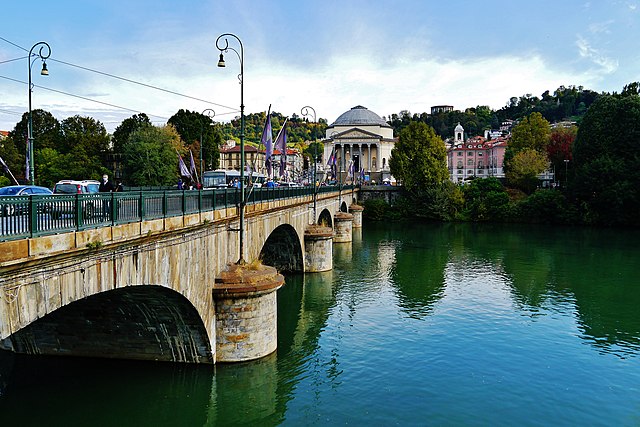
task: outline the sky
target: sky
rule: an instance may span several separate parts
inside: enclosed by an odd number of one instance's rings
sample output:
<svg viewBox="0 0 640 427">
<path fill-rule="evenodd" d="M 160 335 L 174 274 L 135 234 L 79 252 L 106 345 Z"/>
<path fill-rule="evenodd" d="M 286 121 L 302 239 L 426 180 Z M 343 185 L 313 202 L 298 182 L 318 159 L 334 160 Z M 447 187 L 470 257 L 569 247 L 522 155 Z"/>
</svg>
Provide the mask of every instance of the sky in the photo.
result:
<svg viewBox="0 0 640 427">
<path fill-rule="evenodd" d="M 181 108 L 199 112 L 213 108 L 216 121 L 228 121 L 239 115 L 241 99 L 240 60 L 231 49 L 225 55 L 226 68 L 217 68 L 219 53 L 215 40 L 224 33 L 232 33 L 242 41 L 245 114 L 264 112 L 269 108 L 286 116 L 300 115 L 303 106 L 312 106 L 318 117 L 332 123 L 341 114 L 359 104 L 385 118 L 406 109 L 412 113 L 430 112 L 431 105 L 451 105 L 460 110 L 485 104 L 496 110 L 506 105 L 512 96 L 537 95 L 571 84 L 600 92 L 621 91 L 625 84 L 640 80 L 640 0 L 613 0 L 503 0 L 405 0 L 401 1 L 357 0 L 171 0 L 56 0 L 31 0 L 28 7 L 17 1 L 3 1 L 0 40 L 0 130 L 11 131 L 28 107 L 28 50 L 42 40 L 50 45 L 49 76 L 40 76 L 41 60 L 37 57 L 32 66 L 32 107 L 47 110 L 60 120 L 77 115 L 94 117 L 111 132 L 125 119 L 142 111 L 160 126 Z M 227 36 L 229 46 L 240 51 L 237 39 Z"/>
</svg>

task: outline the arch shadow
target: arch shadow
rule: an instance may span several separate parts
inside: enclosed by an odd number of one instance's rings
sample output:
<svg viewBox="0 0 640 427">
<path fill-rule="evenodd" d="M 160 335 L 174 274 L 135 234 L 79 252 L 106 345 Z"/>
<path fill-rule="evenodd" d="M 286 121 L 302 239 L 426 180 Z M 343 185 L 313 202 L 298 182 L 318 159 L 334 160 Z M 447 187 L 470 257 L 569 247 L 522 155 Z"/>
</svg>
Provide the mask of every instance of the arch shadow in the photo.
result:
<svg viewBox="0 0 640 427">
<path fill-rule="evenodd" d="M 290 224 L 283 224 L 274 229 L 265 242 L 260 253 L 260 258 L 265 265 L 273 266 L 280 272 L 304 272 L 304 260 L 303 253 L 299 238 L 295 229 Z"/>
<path fill-rule="evenodd" d="M 327 209 L 323 209 L 320 213 L 317 220 L 317 224 L 318 224 L 322 226 L 333 228 L 333 219 L 331 214 L 329 210 Z"/>
<path fill-rule="evenodd" d="M 209 338 L 201 317 L 189 300 L 179 293 L 167 287 L 155 285 L 140 285 L 120 288 L 92 295 L 64 306 L 34 322 L 9 337 L 16 353 L 63 355 L 88 357 L 197 363 L 213 363 L 212 351 Z"/>
</svg>

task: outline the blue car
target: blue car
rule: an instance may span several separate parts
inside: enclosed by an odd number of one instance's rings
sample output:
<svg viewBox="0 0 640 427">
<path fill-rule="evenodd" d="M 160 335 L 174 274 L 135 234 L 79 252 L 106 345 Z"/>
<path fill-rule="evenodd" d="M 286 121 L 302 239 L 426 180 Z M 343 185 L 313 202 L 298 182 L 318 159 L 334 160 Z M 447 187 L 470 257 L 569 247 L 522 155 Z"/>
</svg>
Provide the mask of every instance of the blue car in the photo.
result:
<svg viewBox="0 0 640 427">
<path fill-rule="evenodd" d="M 8 186 L 0 188 L 0 199 L 9 196 L 50 195 L 54 193 L 47 188 L 38 186 L 26 185 L 15 185 L 13 186 Z M 19 203 L 4 201 L 0 200 L 0 215 L 7 216 L 16 214 L 20 214 L 28 212 L 28 202 Z"/>
</svg>

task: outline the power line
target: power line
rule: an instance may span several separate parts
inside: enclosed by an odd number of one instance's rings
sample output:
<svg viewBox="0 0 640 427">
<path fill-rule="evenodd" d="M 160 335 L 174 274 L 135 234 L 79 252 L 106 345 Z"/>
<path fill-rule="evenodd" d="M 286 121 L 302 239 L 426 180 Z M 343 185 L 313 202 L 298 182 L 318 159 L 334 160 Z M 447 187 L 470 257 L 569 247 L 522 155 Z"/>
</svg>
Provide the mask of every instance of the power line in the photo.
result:
<svg viewBox="0 0 640 427">
<path fill-rule="evenodd" d="M 55 59 L 49 57 L 49 60 L 73 67 L 92 72 L 138 85 L 160 91 L 194 100 L 213 105 L 229 109 L 238 112 L 238 110 L 233 107 L 226 106 L 221 104 L 195 97 L 183 94 L 170 90 L 151 85 L 115 75 L 97 70 L 92 69 L 78 65 Z"/>
<path fill-rule="evenodd" d="M 139 110 L 132 109 L 101 101 L 96 100 L 78 95 L 73 94 L 58 90 L 34 84 L 33 87 L 37 87 L 37 88 L 73 97 L 92 102 L 131 112 L 138 113 L 142 112 Z M 24 84 L 29 84 L 25 82 L 5 76 L 0 75 L 0 78 Z M 164 120 L 168 120 L 168 118 L 162 116 L 149 114 L 147 116 L 156 117 Z"/>
<path fill-rule="evenodd" d="M 209 104 L 232 110 L 231 112 L 222 114 L 230 114 L 240 112 L 235 107 L 231 107 L 210 101 L 188 95 L 182 94 L 177 92 L 152 85 L 140 82 L 108 73 L 59 60 L 50 57 L 48 60 L 60 63 L 69 66 L 92 72 L 138 85 L 163 92 Z M 0 39 L 22 50 L 27 51 L 27 49 L 0 36 Z M 15 59 L 6 62 L 27 58 L 25 57 L 21 58 Z"/>
<path fill-rule="evenodd" d="M 21 57 L 8 60 L 2 61 L 0 61 L 0 64 L 8 63 L 11 62 L 21 60 L 28 58 L 28 56 L 23 56 L 25 57 Z"/>
</svg>

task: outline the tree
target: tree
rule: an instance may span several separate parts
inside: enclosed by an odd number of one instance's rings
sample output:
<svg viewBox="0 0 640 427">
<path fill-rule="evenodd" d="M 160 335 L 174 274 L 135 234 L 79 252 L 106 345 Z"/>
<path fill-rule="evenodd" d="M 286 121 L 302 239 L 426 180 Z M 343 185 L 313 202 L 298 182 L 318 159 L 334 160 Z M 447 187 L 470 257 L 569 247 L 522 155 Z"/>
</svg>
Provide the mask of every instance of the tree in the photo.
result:
<svg viewBox="0 0 640 427">
<path fill-rule="evenodd" d="M 547 155 L 553 167 L 557 181 L 562 182 L 566 182 L 565 169 L 565 160 L 571 161 L 572 157 L 572 149 L 577 133 L 577 127 L 571 126 L 570 128 L 558 127 L 552 130 L 549 143 L 547 147 Z"/>
<path fill-rule="evenodd" d="M 631 94 L 625 96 L 603 95 L 594 102 L 587 112 L 578 131 L 573 150 L 573 160 L 570 165 L 574 172 L 570 182 L 570 191 L 587 209 L 588 218 L 593 222 L 611 225 L 628 225 L 637 226 L 638 214 L 640 210 L 640 139 L 640 96 Z"/>
<path fill-rule="evenodd" d="M 447 180 L 449 176 L 446 159 L 446 149 L 443 141 L 435 132 L 433 128 L 421 122 L 412 122 L 400 132 L 399 139 L 392 150 L 389 162 L 391 173 L 398 179 L 402 181 L 404 186 L 410 191 L 423 187 L 438 185 Z"/>
<path fill-rule="evenodd" d="M 196 112 L 181 109 L 168 120 L 168 124 L 173 125 L 183 141 L 192 152 L 197 164 L 199 164 L 200 158 L 200 148 L 202 145 L 202 157 L 204 161 L 205 168 L 213 168 L 219 164 L 219 148 L 221 144 L 222 138 L 219 127 L 215 126 L 210 116 Z"/>
<path fill-rule="evenodd" d="M 512 130 L 512 136 L 509 145 L 516 152 L 522 149 L 529 148 L 542 152 L 545 150 L 549 142 L 551 132 L 550 127 L 550 123 L 538 112 L 534 112 L 517 124 Z"/>
<path fill-rule="evenodd" d="M 494 177 L 482 179 L 476 179 L 464 187 L 465 212 L 469 219 L 476 221 L 485 221 L 501 219 L 508 215 L 509 197 L 503 185 Z"/>
<path fill-rule="evenodd" d="M 176 151 L 184 151 L 183 144 L 177 132 L 171 125 L 162 127 L 144 126 L 132 133 L 123 147 L 123 168 L 127 181 L 130 185 L 147 186 L 171 185 L 178 180 L 178 163 Z"/>
<path fill-rule="evenodd" d="M 62 139 L 61 143 L 57 148 L 60 152 L 67 153 L 76 152 L 80 150 L 84 151 L 88 156 L 97 156 L 102 158 L 109 150 L 109 137 L 103 124 L 90 117 L 84 117 L 77 115 L 66 119 L 61 124 L 61 129 Z"/>
<path fill-rule="evenodd" d="M 123 147 L 128 140 L 130 135 L 137 130 L 146 126 L 153 126 L 148 116 L 144 113 L 140 113 L 132 116 L 124 120 L 115 130 L 112 136 L 113 148 L 114 153 L 119 154 L 123 153 Z"/>
<path fill-rule="evenodd" d="M 48 148 L 55 148 L 59 146 L 61 142 L 60 122 L 50 113 L 41 109 L 36 109 L 32 111 L 32 125 L 34 145 L 35 179 L 38 181 L 39 170 L 35 155 L 39 149 Z M 26 149 L 28 132 L 28 113 L 24 113 L 21 120 L 8 135 L 19 155 L 19 164 L 10 163 L 9 166 L 16 177 L 20 175 L 24 176 L 25 168 Z"/>
<path fill-rule="evenodd" d="M 545 154 L 530 148 L 526 148 L 515 153 L 509 162 L 509 167 L 505 172 L 506 177 L 510 184 L 528 193 L 532 192 L 537 188 L 539 180 L 537 176 L 545 170 L 548 166 L 549 162 Z"/>
</svg>

